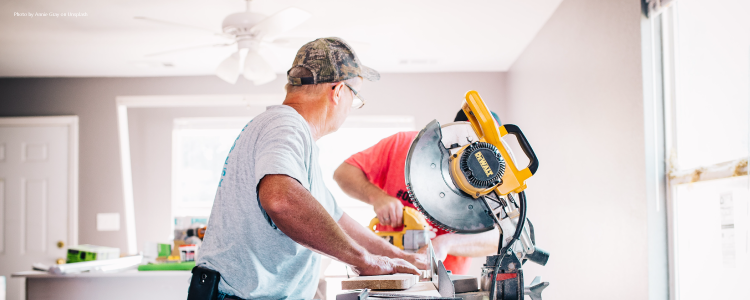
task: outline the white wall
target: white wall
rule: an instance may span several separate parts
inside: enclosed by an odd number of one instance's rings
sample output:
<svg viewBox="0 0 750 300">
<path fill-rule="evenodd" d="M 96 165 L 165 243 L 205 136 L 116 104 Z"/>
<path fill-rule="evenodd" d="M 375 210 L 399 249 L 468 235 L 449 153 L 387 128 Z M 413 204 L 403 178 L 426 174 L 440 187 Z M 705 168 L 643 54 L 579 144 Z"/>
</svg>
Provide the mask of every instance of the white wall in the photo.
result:
<svg viewBox="0 0 750 300">
<path fill-rule="evenodd" d="M 534 221 L 538 245 L 552 253 L 549 262 L 545 268 L 526 263 L 525 268 L 527 279 L 539 274 L 552 283 L 545 292 L 546 299 L 644 299 L 648 297 L 647 245 L 643 99 L 641 69 L 640 0 L 565 0 L 507 73 L 508 100 L 503 115 L 505 122 L 517 124 L 525 133 L 540 160 L 539 172 L 528 181 L 529 218 Z"/>
</svg>

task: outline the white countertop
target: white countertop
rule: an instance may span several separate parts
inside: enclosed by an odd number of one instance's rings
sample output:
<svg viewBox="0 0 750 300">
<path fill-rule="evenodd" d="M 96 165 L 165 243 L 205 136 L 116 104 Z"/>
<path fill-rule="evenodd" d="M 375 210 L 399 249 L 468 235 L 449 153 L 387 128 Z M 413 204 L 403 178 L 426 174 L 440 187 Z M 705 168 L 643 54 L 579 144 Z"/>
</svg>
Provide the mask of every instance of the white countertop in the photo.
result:
<svg viewBox="0 0 750 300">
<path fill-rule="evenodd" d="M 148 271 L 126 270 L 128 271 L 112 272 L 88 272 L 71 274 L 61 275 L 56 275 L 41 271 L 26 271 L 13 273 L 10 277 L 17 278 L 21 277 L 28 278 L 69 278 L 86 277 L 90 278 L 95 277 L 183 277 L 187 278 L 191 276 L 191 271 Z"/>
</svg>

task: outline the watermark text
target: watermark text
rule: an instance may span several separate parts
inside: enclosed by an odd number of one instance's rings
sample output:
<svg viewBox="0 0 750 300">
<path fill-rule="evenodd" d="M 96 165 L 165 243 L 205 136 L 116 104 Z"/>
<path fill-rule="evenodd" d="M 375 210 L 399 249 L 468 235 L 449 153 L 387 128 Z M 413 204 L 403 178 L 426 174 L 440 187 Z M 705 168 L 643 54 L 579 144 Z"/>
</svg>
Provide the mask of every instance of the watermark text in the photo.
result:
<svg viewBox="0 0 750 300">
<path fill-rule="evenodd" d="M 88 17 L 88 14 L 85 12 L 14 12 L 13 15 L 15 17 L 28 17 L 30 18 L 39 17 Z"/>
</svg>

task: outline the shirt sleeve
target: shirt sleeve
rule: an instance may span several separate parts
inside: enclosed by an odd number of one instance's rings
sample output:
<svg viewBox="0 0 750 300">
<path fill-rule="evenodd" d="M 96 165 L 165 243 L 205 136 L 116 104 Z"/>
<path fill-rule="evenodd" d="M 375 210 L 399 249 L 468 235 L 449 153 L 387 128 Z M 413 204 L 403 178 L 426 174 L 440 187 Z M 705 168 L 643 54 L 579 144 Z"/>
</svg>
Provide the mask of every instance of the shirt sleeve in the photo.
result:
<svg viewBox="0 0 750 300">
<path fill-rule="evenodd" d="M 258 190 L 260 182 L 266 175 L 286 175 L 296 180 L 309 191 L 311 189 L 309 180 L 310 176 L 309 169 L 306 162 L 311 153 L 311 147 L 306 147 L 306 137 L 303 128 L 299 128 L 291 125 L 281 125 L 270 129 L 260 136 L 255 144 L 254 163 L 255 181 L 257 200 L 264 217 L 275 230 L 277 227 L 260 203 Z"/>
<path fill-rule="evenodd" d="M 391 156 L 395 153 L 396 140 L 404 133 L 400 132 L 385 138 L 369 148 L 355 154 L 344 161 L 358 168 L 363 171 L 369 181 L 382 189 L 384 186 L 385 178 L 388 173 L 389 163 L 386 163 L 391 160 Z"/>
<path fill-rule="evenodd" d="M 303 128 L 299 128 L 289 125 L 280 125 L 266 131 L 256 142 L 254 159 L 255 169 L 256 187 L 264 176 L 277 174 L 282 175 L 286 175 L 293 178 L 302 184 L 306 189 L 310 190 L 309 172 L 307 162 L 311 153 L 311 147 L 306 147 L 307 142 Z"/>
</svg>

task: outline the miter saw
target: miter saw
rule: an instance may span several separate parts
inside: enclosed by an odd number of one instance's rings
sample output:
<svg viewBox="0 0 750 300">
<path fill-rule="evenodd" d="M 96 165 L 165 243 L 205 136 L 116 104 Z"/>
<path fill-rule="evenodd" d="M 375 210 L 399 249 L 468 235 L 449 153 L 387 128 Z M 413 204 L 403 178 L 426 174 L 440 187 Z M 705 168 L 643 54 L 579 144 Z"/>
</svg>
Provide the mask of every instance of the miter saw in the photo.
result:
<svg viewBox="0 0 750 300">
<path fill-rule="evenodd" d="M 429 123 L 417 136 L 410 146 L 405 167 L 405 177 L 409 194 L 420 211 L 436 226 L 455 233 L 479 233 L 491 230 L 497 225 L 500 229 L 500 240 L 497 255 L 487 256 L 479 286 L 482 291 L 473 293 L 468 298 L 514 300 L 523 300 L 526 293 L 534 300 L 541 299 L 541 292 L 549 283 L 535 279 L 530 286 L 524 287 L 522 264 L 528 260 L 543 265 L 547 263 L 550 254 L 535 246 L 534 228 L 526 219 L 525 181 L 535 173 L 538 167 L 538 160 L 526 138 L 518 127 L 510 124 L 497 126 L 477 91 L 469 91 L 466 95 L 462 108 L 470 122 L 456 122 L 441 126 L 435 119 Z M 520 171 L 509 147 L 502 138 L 509 134 L 514 135 L 530 163 Z M 461 294 L 445 295 L 453 290 L 438 286 L 442 296 L 447 297 L 461 296 Z M 441 272 L 433 271 L 433 283 L 450 282 L 450 280 L 434 280 Z"/>
</svg>

